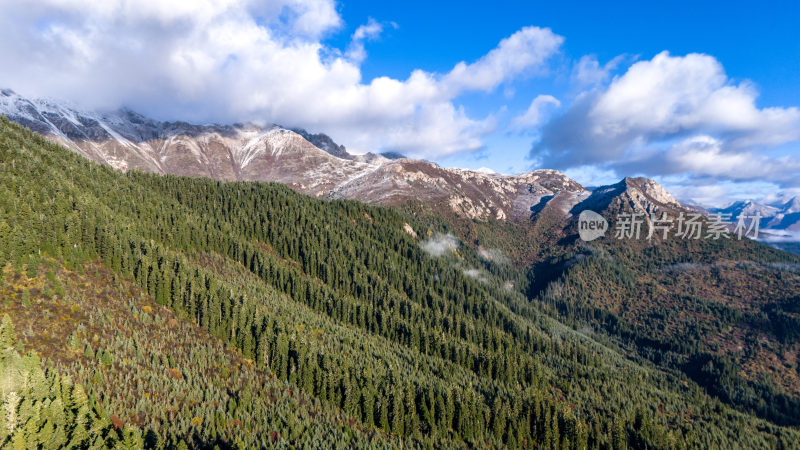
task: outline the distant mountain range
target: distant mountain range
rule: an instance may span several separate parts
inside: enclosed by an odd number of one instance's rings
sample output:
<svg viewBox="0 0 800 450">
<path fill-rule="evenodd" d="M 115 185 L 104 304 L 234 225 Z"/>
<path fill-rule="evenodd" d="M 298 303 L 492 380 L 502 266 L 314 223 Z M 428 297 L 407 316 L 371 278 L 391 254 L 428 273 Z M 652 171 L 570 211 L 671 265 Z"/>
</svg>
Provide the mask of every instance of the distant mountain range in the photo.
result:
<svg viewBox="0 0 800 450">
<path fill-rule="evenodd" d="M 709 211 L 713 213 L 731 214 L 734 218 L 740 215 L 746 215 L 751 216 L 758 215 L 762 217 L 760 225 L 762 229 L 773 230 L 800 231 L 800 197 L 795 197 L 785 203 L 773 205 L 760 204 L 751 200 L 737 201 L 723 208 L 710 208 Z"/>
<path fill-rule="evenodd" d="M 655 182 L 644 178 L 627 178 L 616 184 L 588 189 L 558 171 L 545 169 L 514 175 L 505 175 L 483 170 L 444 168 L 427 161 L 410 159 L 396 153 L 353 155 L 327 135 L 273 125 L 240 124 L 224 125 L 196 125 L 183 122 L 164 122 L 150 119 L 128 109 L 106 112 L 86 111 L 62 101 L 46 99 L 27 99 L 8 89 L 0 90 L 0 114 L 90 159 L 124 171 L 135 170 L 165 174 L 208 177 L 220 180 L 270 181 L 283 183 L 304 194 L 325 198 L 348 198 L 375 204 L 397 206 L 412 200 L 447 209 L 469 219 L 524 220 L 543 213 L 567 219 L 586 209 L 602 210 L 614 199 L 619 198 L 638 209 L 649 211 L 667 208 L 685 208 L 699 210 L 706 214 L 715 212 L 754 215 L 757 211 L 763 218 L 761 228 L 765 230 L 800 231 L 800 198 L 795 198 L 783 205 L 763 205 L 747 200 L 719 209 L 703 209 L 680 203 Z"/>
<path fill-rule="evenodd" d="M 409 159 L 397 153 L 353 155 L 326 135 L 311 133 L 301 129 L 290 130 L 277 125 L 262 126 L 253 124 L 213 125 L 195 125 L 182 122 L 163 122 L 150 119 L 127 109 L 109 112 L 84 111 L 63 102 L 44 99 L 27 99 L 8 89 L 0 91 L 0 114 L 69 148 L 90 159 L 124 171 L 137 170 L 165 174 L 209 177 L 221 180 L 271 181 L 283 183 L 302 193 L 317 197 L 348 198 L 381 205 L 399 205 L 411 200 L 446 206 L 461 216 L 478 219 L 521 219 L 529 217 L 532 207 L 554 197 L 562 210 L 565 202 L 572 206 L 590 194 L 580 184 L 553 170 L 540 170 L 512 176 L 460 169 L 443 168 L 431 162 Z"/>
</svg>

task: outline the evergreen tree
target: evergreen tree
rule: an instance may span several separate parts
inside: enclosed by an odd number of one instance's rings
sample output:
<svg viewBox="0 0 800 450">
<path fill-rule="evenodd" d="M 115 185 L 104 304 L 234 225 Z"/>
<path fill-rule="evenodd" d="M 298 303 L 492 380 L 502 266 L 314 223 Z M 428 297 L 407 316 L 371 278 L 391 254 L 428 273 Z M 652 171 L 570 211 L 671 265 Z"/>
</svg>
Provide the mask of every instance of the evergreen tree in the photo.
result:
<svg viewBox="0 0 800 450">
<path fill-rule="evenodd" d="M 16 349 L 17 343 L 16 335 L 12 321 L 8 314 L 4 314 L 0 328 L 0 352 L 4 355 L 13 350 Z"/>
</svg>

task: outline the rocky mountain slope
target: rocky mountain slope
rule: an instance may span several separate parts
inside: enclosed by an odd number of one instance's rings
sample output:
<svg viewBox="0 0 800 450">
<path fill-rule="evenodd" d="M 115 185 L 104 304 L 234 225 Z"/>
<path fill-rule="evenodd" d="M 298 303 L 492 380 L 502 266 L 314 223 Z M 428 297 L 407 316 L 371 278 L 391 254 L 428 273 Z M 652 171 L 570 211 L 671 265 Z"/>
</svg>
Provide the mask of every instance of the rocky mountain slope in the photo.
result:
<svg viewBox="0 0 800 450">
<path fill-rule="evenodd" d="M 317 197 L 346 198 L 382 205 L 396 205 L 415 200 L 446 205 L 461 216 L 479 219 L 526 219 L 534 212 L 548 207 L 568 217 L 570 209 L 590 194 L 579 184 L 554 170 L 541 170 L 512 176 L 459 169 L 448 169 L 429 162 L 404 158 L 399 155 L 352 155 L 326 135 L 310 133 L 301 129 L 289 130 L 276 125 L 263 126 L 252 124 L 214 125 L 194 125 L 182 122 L 163 122 L 152 120 L 132 111 L 92 112 L 58 101 L 43 99 L 27 99 L 8 89 L 0 91 L 0 112 L 11 120 L 38 132 L 88 158 L 123 171 L 132 170 L 189 176 L 203 176 L 223 180 L 271 181 L 283 183 L 302 193 Z"/>
<path fill-rule="evenodd" d="M 616 184 L 598 187 L 593 190 L 590 196 L 573 208 L 573 213 L 578 213 L 586 209 L 601 211 L 613 206 L 628 205 L 634 212 L 643 213 L 647 216 L 661 212 L 668 212 L 686 208 L 661 186 L 653 180 L 640 177 L 635 178 L 627 177 Z"/>
</svg>

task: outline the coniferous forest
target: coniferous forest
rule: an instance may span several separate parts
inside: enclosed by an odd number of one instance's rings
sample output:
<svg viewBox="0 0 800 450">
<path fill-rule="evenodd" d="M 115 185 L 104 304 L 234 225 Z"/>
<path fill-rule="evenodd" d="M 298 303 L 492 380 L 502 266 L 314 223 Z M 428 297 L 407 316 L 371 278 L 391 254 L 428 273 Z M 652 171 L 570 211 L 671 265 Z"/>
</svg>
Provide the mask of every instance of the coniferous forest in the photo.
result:
<svg viewBox="0 0 800 450">
<path fill-rule="evenodd" d="M 684 249 L 627 251 L 613 248 L 575 259 L 577 248 L 567 244 L 557 253 L 532 237 L 533 248 L 516 250 L 507 230 L 489 231 L 482 225 L 465 225 L 414 209 L 390 209 L 349 201 L 311 199 L 278 184 L 239 182 L 120 172 L 88 161 L 0 117 L 0 372 L 0 447 L 17 448 L 575 448 L 798 448 L 797 399 L 791 395 L 791 377 L 783 390 L 768 380 L 742 381 L 731 362 L 702 347 L 702 327 L 741 321 L 735 310 L 718 310 L 679 284 L 667 295 L 657 288 L 675 277 L 656 271 L 644 282 L 631 266 L 683 263 Z M 548 253 L 550 265 L 532 264 L 526 255 L 509 262 L 483 262 L 471 244 L 441 256 L 430 256 L 419 244 L 428 237 L 451 231 L 465 239 L 477 228 L 481 239 L 522 255 Z M 708 317 L 725 317 L 727 321 L 681 321 L 686 310 L 677 307 L 659 318 L 650 311 L 618 309 L 619 301 L 642 296 L 642 286 L 656 298 L 683 302 Z M 782 298 L 781 308 L 764 307 L 764 317 L 776 317 L 785 351 L 797 341 L 796 304 Z M 740 246 L 713 250 L 747 255 L 769 265 L 776 251 Z M 797 292 L 797 273 L 783 271 L 774 292 Z M 487 276 L 476 277 L 463 268 L 481 265 Z"/>
</svg>

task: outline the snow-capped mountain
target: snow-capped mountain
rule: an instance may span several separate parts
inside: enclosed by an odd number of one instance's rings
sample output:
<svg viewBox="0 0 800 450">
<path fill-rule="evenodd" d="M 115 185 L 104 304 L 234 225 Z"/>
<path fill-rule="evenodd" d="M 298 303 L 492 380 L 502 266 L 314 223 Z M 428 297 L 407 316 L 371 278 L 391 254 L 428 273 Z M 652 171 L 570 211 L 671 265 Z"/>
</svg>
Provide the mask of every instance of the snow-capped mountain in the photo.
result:
<svg viewBox="0 0 800 450">
<path fill-rule="evenodd" d="M 326 135 L 310 133 L 302 129 L 290 130 L 276 125 L 262 126 L 251 124 L 217 125 L 195 125 L 183 122 L 159 122 L 125 109 L 108 112 L 86 111 L 63 102 L 45 99 L 27 99 L 10 90 L 1 90 L 0 95 L 0 114 L 49 138 L 92 160 L 124 171 L 137 170 L 166 174 L 209 177 L 221 180 L 273 181 L 283 183 L 300 192 L 317 197 L 348 198 L 382 205 L 398 205 L 414 199 L 438 206 L 443 205 L 464 216 L 479 219 L 527 219 L 533 213 L 548 209 L 568 218 L 571 208 L 590 194 L 580 185 L 557 171 L 541 170 L 512 176 L 480 171 L 443 168 L 430 162 L 408 159 L 399 154 L 375 155 L 352 155 Z"/>
<path fill-rule="evenodd" d="M 709 211 L 713 213 L 727 214 L 731 214 L 732 217 L 737 217 L 740 215 L 746 215 L 750 216 L 759 215 L 764 218 L 768 218 L 774 216 L 779 210 L 775 207 L 758 203 L 748 199 L 748 200 L 734 202 L 723 208 L 710 208 Z"/>
<path fill-rule="evenodd" d="M 781 206 L 781 213 L 785 214 L 800 213 L 800 196 L 795 196 Z"/>
<path fill-rule="evenodd" d="M 341 158 L 347 153 L 333 144 L 329 149 L 345 153 L 337 156 L 322 150 L 297 133 L 274 125 L 263 127 L 251 124 L 219 125 L 194 125 L 182 122 L 161 122 L 152 120 L 128 110 L 122 110 L 103 113 L 83 111 L 71 106 L 49 100 L 28 100 L 7 89 L 0 92 L 0 112 L 12 120 L 34 130 L 96 162 L 107 164 L 119 170 L 138 170 L 167 174 L 209 177 L 226 181 L 236 180 L 273 181 L 284 183 L 306 194 L 322 196 L 342 182 L 376 168 L 383 162 L 376 157 L 370 163 Z"/>
<path fill-rule="evenodd" d="M 758 214 L 762 217 L 760 225 L 763 230 L 771 230 L 800 231 L 800 197 L 795 197 L 785 203 L 773 205 L 760 204 L 751 200 L 739 201 L 734 202 L 723 208 L 710 208 L 708 212 L 730 214 L 735 218 L 741 215 L 753 216 Z"/>
<path fill-rule="evenodd" d="M 331 192 L 331 197 L 357 199 L 379 204 L 400 204 L 413 200 L 419 200 L 431 205 L 446 205 L 455 212 L 467 217 L 483 219 L 493 218 L 499 220 L 528 218 L 538 205 L 550 204 L 552 208 L 564 199 L 569 203 L 568 207 L 558 206 L 566 218 L 571 207 L 579 201 L 581 195 L 588 195 L 581 185 L 557 171 L 544 169 L 517 175 L 489 174 L 472 170 L 443 168 L 428 162 L 402 158 L 383 164 L 377 169 L 343 183 Z M 556 197 L 560 198 L 556 201 L 551 201 Z"/>
<path fill-rule="evenodd" d="M 795 197 L 782 205 L 778 205 L 778 211 L 770 219 L 767 224 L 767 228 L 778 230 L 783 230 L 795 232 L 800 232 L 800 197 Z"/>
</svg>

